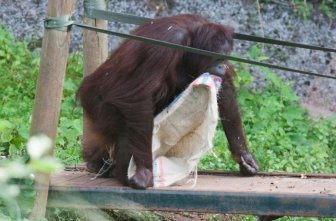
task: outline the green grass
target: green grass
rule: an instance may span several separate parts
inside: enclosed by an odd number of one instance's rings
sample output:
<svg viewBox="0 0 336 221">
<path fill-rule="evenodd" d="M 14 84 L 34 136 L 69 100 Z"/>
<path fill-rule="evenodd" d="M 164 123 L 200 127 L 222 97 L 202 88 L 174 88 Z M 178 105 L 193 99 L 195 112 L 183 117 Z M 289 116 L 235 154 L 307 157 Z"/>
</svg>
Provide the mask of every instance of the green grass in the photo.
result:
<svg viewBox="0 0 336 221">
<path fill-rule="evenodd" d="M 336 18 L 336 0 L 291 0 L 287 2 L 292 8 L 295 14 L 296 15 L 300 18 L 306 21 L 307 20 L 311 18 L 314 10 L 314 7 L 316 7 L 317 11 L 321 13 L 327 17 L 330 21 Z M 278 4 L 278 2 L 274 0 L 261 0 L 259 1 L 266 4 L 273 3 Z"/>
<path fill-rule="evenodd" d="M 32 52 L 27 49 L 28 42 L 15 42 L 9 32 L 0 27 L 0 80 L 1 96 L 2 102 L 0 112 L 0 155 L 12 158 L 16 158 L 25 155 L 25 144 L 29 136 L 32 111 L 34 101 L 36 84 L 39 65 L 39 55 L 38 50 Z M 70 55 L 68 62 L 67 75 L 64 84 L 63 96 L 56 145 L 56 156 L 61 159 L 66 164 L 73 164 L 81 162 L 80 148 L 82 131 L 81 108 L 76 105 L 74 94 L 82 77 L 83 64 L 82 53 Z"/>
<path fill-rule="evenodd" d="M 285 83 L 273 72 L 265 68 L 261 69 L 265 79 L 265 87 L 256 89 L 251 87 L 253 79 L 245 64 L 236 64 L 237 77 L 236 82 L 238 96 L 238 100 L 243 116 L 243 123 L 249 148 L 254 154 L 259 162 L 263 171 L 278 171 L 312 173 L 336 173 L 336 138 L 334 135 L 336 131 L 335 117 L 328 119 L 312 120 L 305 109 L 301 108 L 299 103 L 299 99 L 291 89 L 292 82 Z M 220 126 L 219 126 L 214 139 L 214 147 L 215 156 L 211 153 L 201 161 L 200 167 L 204 169 L 208 168 L 226 170 L 237 170 L 238 166 L 234 163 L 228 150 L 225 136 Z M 268 60 L 266 56 L 262 55 L 257 45 L 253 45 L 248 54 L 253 60 Z"/>
<path fill-rule="evenodd" d="M 254 154 L 260 163 L 261 167 L 263 171 L 278 171 L 312 173 L 336 173 L 336 140 L 334 134 L 336 131 L 336 126 L 332 121 L 332 119 L 315 121 L 309 118 L 306 110 L 300 107 L 299 103 L 299 99 L 290 88 L 289 84 L 285 84 L 282 80 L 273 73 L 266 69 L 263 70 L 266 81 L 265 87 L 261 89 L 253 89 L 249 87 L 252 77 L 245 67 L 241 66 L 238 69 L 238 99 L 243 115 L 243 122 L 249 148 Z M 231 160 L 231 156 L 228 150 L 225 135 L 219 125 L 214 141 L 215 146 L 214 151 L 217 156 L 210 154 L 201 161 L 200 167 L 204 170 L 210 166 L 211 169 L 233 170 L 237 170 L 238 166 Z"/>
<path fill-rule="evenodd" d="M 263 171 L 313 172 L 324 173 L 336 173 L 336 126 L 331 119 L 314 121 L 309 118 L 306 111 L 300 107 L 298 98 L 291 89 L 290 83 L 285 83 L 272 72 L 267 69 L 262 70 L 267 83 L 264 88 L 254 90 L 251 86 L 253 79 L 246 65 L 236 64 L 237 77 L 236 82 L 239 103 L 243 114 L 244 127 L 249 148 L 253 152 L 260 164 Z M 25 145 L 28 138 L 39 63 L 39 55 L 38 50 L 32 52 L 27 49 L 27 42 L 16 42 L 9 32 L 0 27 L 0 86 L 1 92 L 0 125 L 0 156 L 5 156 L 11 160 L 26 156 Z M 71 54 L 68 61 L 67 76 L 65 80 L 60 119 L 59 123 L 55 154 L 65 164 L 75 164 L 81 162 L 82 117 L 82 111 L 76 104 L 74 96 L 82 76 L 83 62 L 82 53 Z M 211 154 L 207 155 L 201 162 L 199 168 L 206 169 L 238 170 L 237 165 L 232 161 L 222 129 L 219 125 L 214 141 L 215 146 L 214 151 L 218 157 Z M 71 213 L 71 219 L 69 213 L 59 210 L 53 211 L 53 215 L 60 216 L 58 220 L 81 220 Z M 267 60 L 266 56 L 261 56 L 258 47 L 254 46 L 250 52 L 250 56 L 262 60 Z M 4 204 L 0 203 L 0 217 L 9 215 L 4 214 Z M 282 220 L 318 220 L 307 218 L 298 219 L 294 218 L 285 218 Z M 252 216 L 246 216 L 245 220 L 253 220 Z M 30 210 L 26 208 L 23 215 L 27 215 Z M 322 219 L 326 220 L 336 220 L 334 219 Z"/>
</svg>

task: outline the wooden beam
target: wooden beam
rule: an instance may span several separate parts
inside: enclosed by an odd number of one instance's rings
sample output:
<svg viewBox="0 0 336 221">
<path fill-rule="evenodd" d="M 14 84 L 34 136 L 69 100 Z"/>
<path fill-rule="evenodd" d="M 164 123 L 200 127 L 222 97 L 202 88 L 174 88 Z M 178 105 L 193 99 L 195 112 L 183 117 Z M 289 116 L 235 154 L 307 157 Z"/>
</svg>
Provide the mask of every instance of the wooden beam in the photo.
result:
<svg viewBox="0 0 336 221">
<path fill-rule="evenodd" d="M 190 185 L 143 190 L 136 190 L 126 187 L 121 186 L 115 179 L 107 178 L 102 178 L 92 179 L 93 175 L 86 172 L 73 172 L 69 171 L 53 175 L 50 190 L 49 207 L 78 208 L 134 209 L 139 210 L 189 211 L 194 212 L 225 213 L 263 215 L 329 217 L 336 217 L 336 178 L 303 178 L 287 176 L 257 176 L 253 177 L 227 176 L 208 173 L 208 175 L 199 175 L 196 186 L 192 188 Z"/>
<path fill-rule="evenodd" d="M 31 131 L 31 136 L 39 134 L 44 134 L 53 140 L 53 145 L 55 140 L 57 131 L 64 78 L 65 77 L 66 67 L 70 41 L 70 33 L 52 29 L 45 29 L 42 44 L 42 49 L 40 67 L 33 113 Z M 49 175 L 45 174 L 36 174 L 36 184 L 37 192 L 36 201 L 30 219 L 35 220 L 40 219 L 45 217 L 45 212 L 48 195 Z M 48 0 L 47 16 L 54 17 L 72 14 L 76 0 Z M 53 149 L 49 152 L 53 154 Z"/>
<path fill-rule="evenodd" d="M 108 53 L 107 39 L 107 35 L 105 34 L 83 29 L 83 41 L 84 63 L 84 77 L 91 74 L 107 59 Z M 83 147 L 85 148 L 86 145 L 90 145 L 90 143 L 94 143 L 96 138 L 95 134 L 91 133 L 89 127 L 90 129 L 90 122 L 86 117 L 84 112 L 83 119 Z M 105 20 L 93 19 L 84 17 L 84 24 L 85 24 L 99 28 L 106 29 L 107 27 L 107 21 Z M 95 4 L 101 7 L 96 9 L 106 10 L 106 3 L 104 6 L 104 0 L 101 0 L 103 4 Z"/>
</svg>

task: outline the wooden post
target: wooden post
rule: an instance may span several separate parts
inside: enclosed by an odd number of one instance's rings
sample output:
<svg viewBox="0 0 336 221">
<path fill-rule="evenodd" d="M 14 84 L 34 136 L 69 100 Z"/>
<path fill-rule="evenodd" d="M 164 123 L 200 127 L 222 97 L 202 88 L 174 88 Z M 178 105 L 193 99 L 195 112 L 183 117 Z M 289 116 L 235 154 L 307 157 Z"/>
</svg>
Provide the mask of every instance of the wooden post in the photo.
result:
<svg viewBox="0 0 336 221">
<path fill-rule="evenodd" d="M 51 138 L 54 146 L 56 136 L 59 117 L 63 86 L 65 76 L 68 52 L 69 52 L 70 36 L 70 32 L 61 31 L 53 29 L 45 29 L 42 44 L 41 60 L 34 107 L 32 120 L 31 133 L 30 131 L 31 136 L 39 134 L 44 134 Z M 36 174 L 36 186 L 37 194 L 35 204 L 30 219 L 35 220 L 44 218 L 46 209 L 48 195 L 49 181 L 49 175 L 45 174 Z M 71 15 L 74 9 L 75 0 L 48 0 L 47 17 L 56 17 L 66 15 Z M 53 150 L 49 152 L 52 154 Z"/>
<path fill-rule="evenodd" d="M 107 58 L 108 54 L 107 39 L 107 35 L 105 34 L 83 29 L 83 36 L 84 68 L 84 77 L 88 75 L 93 73 Z M 83 146 L 85 149 L 85 146 L 95 142 L 96 136 L 90 132 L 90 123 L 84 113 L 83 118 Z M 84 23 L 91 26 L 95 26 L 99 28 L 106 29 L 107 27 L 107 21 L 105 20 L 93 19 L 84 17 Z M 96 9 L 106 10 L 106 5 L 104 0 L 100 0 L 102 4 L 95 4 L 101 7 Z"/>
</svg>

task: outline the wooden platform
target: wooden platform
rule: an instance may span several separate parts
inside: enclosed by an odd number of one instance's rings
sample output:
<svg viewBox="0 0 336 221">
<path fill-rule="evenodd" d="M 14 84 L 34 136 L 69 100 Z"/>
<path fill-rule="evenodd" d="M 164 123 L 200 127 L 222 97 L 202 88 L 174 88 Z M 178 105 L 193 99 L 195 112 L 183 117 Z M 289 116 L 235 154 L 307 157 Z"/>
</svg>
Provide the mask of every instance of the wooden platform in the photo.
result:
<svg viewBox="0 0 336 221">
<path fill-rule="evenodd" d="M 226 175 L 219 173 L 199 173 L 195 188 L 189 185 L 143 190 L 136 190 L 126 187 L 121 186 L 116 180 L 109 178 L 101 178 L 93 179 L 93 175 L 83 171 L 66 171 L 61 173 L 52 175 L 49 193 L 49 207 L 105 208 L 120 209 L 162 210 L 173 211 L 191 211 L 204 212 L 227 213 L 253 214 L 258 215 L 280 215 L 303 216 L 326 217 L 336 217 L 336 177 L 333 175 L 327 175 L 323 176 L 315 175 L 310 176 L 294 174 L 263 174 L 253 177 L 242 177 L 234 174 Z"/>
</svg>

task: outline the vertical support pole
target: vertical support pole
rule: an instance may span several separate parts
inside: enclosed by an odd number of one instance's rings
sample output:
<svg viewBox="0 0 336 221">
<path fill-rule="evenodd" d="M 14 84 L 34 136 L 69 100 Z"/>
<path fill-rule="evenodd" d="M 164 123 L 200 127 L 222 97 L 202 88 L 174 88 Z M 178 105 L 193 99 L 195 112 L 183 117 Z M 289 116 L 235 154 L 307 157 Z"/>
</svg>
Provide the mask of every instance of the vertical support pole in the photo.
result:
<svg viewBox="0 0 336 221">
<path fill-rule="evenodd" d="M 107 38 L 106 34 L 96 32 L 83 29 L 83 36 L 84 68 L 84 77 L 92 73 L 106 60 L 108 55 Z M 83 148 L 91 143 L 93 143 L 96 138 L 95 134 L 91 133 L 89 127 L 90 129 L 90 122 L 86 117 L 84 112 L 83 119 Z M 102 10 L 106 10 L 106 4 L 105 0 L 94 0 L 96 1 L 88 0 L 84 0 L 84 7 L 89 7 L 98 9 Z M 107 27 L 107 20 L 92 19 L 84 16 L 84 23 L 91 26 L 95 26 L 99 28 L 106 29 Z"/>
<path fill-rule="evenodd" d="M 51 138 L 54 146 L 56 136 L 59 117 L 63 86 L 65 76 L 68 52 L 69 52 L 70 36 L 70 32 L 61 31 L 53 29 L 45 29 L 42 44 L 41 60 L 34 107 L 32 120 L 31 133 L 30 131 L 31 136 L 39 134 L 44 134 Z M 36 174 L 36 185 L 35 185 L 37 192 L 35 204 L 30 219 L 33 220 L 41 219 L 45 217 L 49 185 L 49 174 Z M 56 17 L 66 15 L 71 15 L 74 9 L 75 0 L 48 0 L 47 17 Z M 50 153 L 50 156 L 53 152 L 53 148 Z"/>
</svg>

